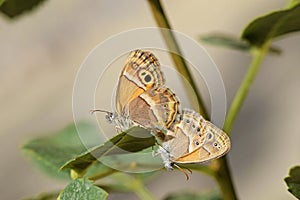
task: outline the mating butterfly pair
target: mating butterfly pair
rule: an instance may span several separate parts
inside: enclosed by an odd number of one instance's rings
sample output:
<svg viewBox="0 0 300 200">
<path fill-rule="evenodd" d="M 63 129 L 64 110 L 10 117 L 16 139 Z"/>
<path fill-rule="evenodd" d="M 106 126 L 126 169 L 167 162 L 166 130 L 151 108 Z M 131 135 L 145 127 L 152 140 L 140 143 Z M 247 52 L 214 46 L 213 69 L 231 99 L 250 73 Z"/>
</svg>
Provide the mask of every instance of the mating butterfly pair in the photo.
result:
<svg viewBox="0 0 300 200">
<path fill-rule="evenodd" d="M 138 125 L 150 130 L 155 133 L 161 132 L 165 132 L 165 139 L 159 147 L 158 151 L 163 159 L 164 165 L 167 169 L 173 169 L 174 163 L 199 163 L 211 160 L 222 156 L 228 152 L 230 148 L 230 140 L 226 133 L 225 133 L 210 122 L 206 120 L 198 113 L 189 109 L 180 110 L 180 103 L 175 94 L 169 88 L 165 86 L 165 80 L 157 58 L 151 52 L 140 50 L 136 50 L 131 52 L 126 61 L 123 69 L 119 78 L 116 95 L 116 113 L 109 113 L 106 117 L 109 121 L 113 121 L 116 125 L 117 129 L 124 131 L 134 125 Z"/>
</svg>

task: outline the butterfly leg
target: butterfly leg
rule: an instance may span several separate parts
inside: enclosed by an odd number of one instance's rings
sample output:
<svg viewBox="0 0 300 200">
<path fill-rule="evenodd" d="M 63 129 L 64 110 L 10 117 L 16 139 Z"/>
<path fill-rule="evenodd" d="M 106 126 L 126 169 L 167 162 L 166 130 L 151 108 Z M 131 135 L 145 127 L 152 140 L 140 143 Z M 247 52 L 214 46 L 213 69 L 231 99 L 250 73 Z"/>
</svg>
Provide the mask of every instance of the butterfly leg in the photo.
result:
<svg viewBox="0 0 300 200">
<path fill-rule="evenodd" d="M 189 176 L 185 170 L 184 170 L 179 166 L 173 162 L 171 161 L 170 154 L 168 151 L 161 146 L 159 146 L 159 148 L 158 152 L 160 153 L 164 163 L 165 168 L 169 170 L 173 170 L 174 169 L 173 166 L 174 166 L 181 172 L 186 176 L 186 180 L 189 180 Z M 192 175 L 192 171 L 190 169 L 186 168 L 183 169 L 185 169 L 191 173 Z"/>
<path fill-rule="evenodd" d="M 155 157 L 159 155 L 160 154 L 162 153 L 160 152 L 158 148 L 158 150 L 154 150 L 154 146 L 150 147 L 152 148 L 152 156 Z M 155 145 L 156 145 L 160 148 L 164 148 L 162 147 L 161 146 L 157 140 L 156 138 L 155 140 Z"/>
<path fill-rule="evenodd" d="M 181 167 L 174 163 L 171 164 L 174 166 L 181 172 L 186 176 L 186 180 L 189 180 L 189 176 L 186 171 L 184 171 Z M 192 171 L 190 169 L 186 168 L 183 168 L 190 172 L 191 175 L 192 173 Z"/>
</svg>

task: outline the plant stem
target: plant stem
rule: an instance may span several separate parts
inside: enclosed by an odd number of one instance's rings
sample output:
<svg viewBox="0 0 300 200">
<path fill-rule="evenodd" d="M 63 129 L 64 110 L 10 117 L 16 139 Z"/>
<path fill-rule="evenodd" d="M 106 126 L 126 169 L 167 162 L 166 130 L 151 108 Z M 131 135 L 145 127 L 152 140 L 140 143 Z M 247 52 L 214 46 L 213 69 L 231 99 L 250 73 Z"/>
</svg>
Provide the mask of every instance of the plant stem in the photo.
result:
<svg viewBox="0 0 300 200">
<path fill-rule="evenodd" d="M 141 200 L 153 200 L 155 199 L 145 186 L 143 182 L 140 178 L 133 175 L 130 175 L 126 173 L 120 173 L 122 172 L 114 174 L 114 175 L 108 183 L 108 184 L 98 184 L 99 187 L 103 188 L 108 191 L 110 190 L 114 190 L 126 192 L 132 192 L 136 194 Z"/>
<path fill-rule="evenodd" d="M 117 170 L 110 168 L 104 173 L 102 173 L 94 175 L 90 177 L 88 177 L 89 179 L 95 181 L 99 179 L 103 178 L 112 174 L 116 172 L 117 172 Z"/>
<path fill-rule="evenodd" d="M 222 194 L 222 199 L 225 200 L 234 200 L 238 199 L 236 194 L 231 176 L 231 173 L 229 168 L 228 165 L 226 156 L 223 156 L 223 157 L 213 162 L 214 164 L 215 162 L 218 166 L 217 171 L 216 169 L 216 174 L 214 177 L 216 180 L 221 190 Z"/>
<path fill-rule="evenodd" d="M 136 189 L 135 192 L 138 197 L 143 200 L 153 200 L 154 198 L 150 192 L 149 192 L 147 188 L 145 188 L 143 184 L 142 184 L 140 180 L 139 181 L 139 185 Z"/>
<path fill-rule="evenodd" d="M 123 174 L 121 174 L 121 177 L 123 181 L 127 179 L 128 184 L 125 185 L 131 190 L 142 200 L 154 200 L 155 198 L 153 196 L 144 185 L 141 179 L 135 176 L 131 176 Z"/>
<path fill-rule="evenodd" d="M 178 44 L 173 34 L 172 29 L 165 13 L 160 2 L 160 0 L 148 0 L 152 13 L 156 21 L 157 25 L 161 28 L 161 32 L 164 39 L 170 51 L 171 56 L 174 63 L 177 69 L 190 84 L 194 91 L 195 92 L 198 103 L 198 108 L 201 115 L 205 118 L 208 118 L 207 113 L 205 108 L 203 102 L 202 98 L 199 93 L 196 85 L 193 79 L 185 61 L 180 55 L 182 55 Z M 187 90 L 189 96 L 193 95 L 192 91 Z"/>
<path fill-rule="evenodd" d="M 250 87 L 254 80 L 261 65 L 263 60 L 268 52 L 270 45 L 270 41 L 267 41 L 261 48 L 257 48 L 253 49 L 252 54 L 252 61 L 246 74 L 241 85 L 236 94 L 233 101 L 228 113 L 225 121 L 223 130 L 229 135 L 230 135 L 234 121 L 247 95 Z M 222 191 L 224 200 L 232 200 L 237 199 L 232 181 L 230 181 L 231 177 L 226 158 L 225 156 L 216 161 L 219 166 L 216 171 L 216 175 L 215 177 Z"/>
<path fill-rule="evenodd" d="M 218 165 L 216 170 L 212 164 L 211 169 L 215 170 L 215 173 L 211 172 L 207 174 L 213 175 L 217 181 L 221 190 L 223 194 L 223 198 L 226 200 L 232 200 L 237 199 L 230 173 L 230 171 L 227 163 L 226 156 L 212 163 Z M 171 31 L 171 27 L 161 5 L 159 0 L 147 0 L 150 6 L 155 19 L 157 23 L 160 28 L 168 28 L 161 32 L 169 49 L 176 52 L 180 53 L 180 50 L 174 36 Z M 183 59 L 175 54 L 171 54 L 176 67 L 190 83 L 197 95 L 197 101 L 198 99 L 200 113 L 206 118 L 208 116 L 205 108 L 204 108 L 202 99 L 198 92 L 197 88 L 193 79 Z"/>
<path fill-rule="evenodd" d="M 231 105 L 224 124 L 223 130 L 229 135 L 230 135 L 232 129 L 233 123 L 248 93 L 250 87 L 253 82 L 254 78 L 255 78 L 258 71 L 265 56 L 268 51 L 270 44 L 270 42 L 266 42 L 261 48 L 257 48 L 253 49 L 252 54 L 253 58 L 248 70 L 239 89 L 238 90 Z"/>
</svg>

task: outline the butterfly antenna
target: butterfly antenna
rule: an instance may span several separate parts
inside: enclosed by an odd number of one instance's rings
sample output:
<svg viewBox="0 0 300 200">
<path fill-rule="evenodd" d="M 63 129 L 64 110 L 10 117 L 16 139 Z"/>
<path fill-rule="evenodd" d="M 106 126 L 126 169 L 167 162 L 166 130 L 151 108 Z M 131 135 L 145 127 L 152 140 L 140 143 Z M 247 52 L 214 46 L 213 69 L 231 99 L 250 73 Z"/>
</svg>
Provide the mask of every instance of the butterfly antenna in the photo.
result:
<svg viewBox="0 0 300 200">
<path fill-rule="evenodd" d="M 111 114 L 111 112 L 105 110 L 95 109 L 94 110 L 90 110 L 90 113 L 93 114 L 96 112 L 103 112 L 107 114 Z"/>
<path fill-rule="evenodd" d="M 116 115 L 114 113 L 104 110 L 97 109 L 93 110 L 90 110 L 91 114 L 94 114 L 96 112 L 101 112 L 106 113 L 106 116 L 105 117 L 108 122 L 111 123 L 114 121 L 115 121 Z"/>
<path fill-rule="evenodd" d="M 186 177 L 187 182 L 189 179 L 189 175 L 185 172 L 187 171 L 184 171 L 181 167 L 174 163 L 173 162 L 173 166 L 174 166 L 179 169 L 179 171 L 183 173 Z M 183 168 L 189 171 L 190 173 L 191 175 L 192 173 L 192 171 L 190 169 L 186 168 Z"/>
</svg>

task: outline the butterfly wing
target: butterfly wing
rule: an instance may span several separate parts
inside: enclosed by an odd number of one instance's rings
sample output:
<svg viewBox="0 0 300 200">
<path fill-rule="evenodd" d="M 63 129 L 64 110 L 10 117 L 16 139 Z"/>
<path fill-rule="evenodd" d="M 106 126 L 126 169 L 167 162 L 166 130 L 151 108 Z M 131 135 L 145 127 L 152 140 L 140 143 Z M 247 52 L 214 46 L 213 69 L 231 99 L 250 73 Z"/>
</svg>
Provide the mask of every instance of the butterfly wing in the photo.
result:
<svg viewBox="0 0 300 200">
<path fill-rule="evenodd" d="M 165 87 L 161 87 L 156 89 L 146 91 L 131 101 L 128 105 L 128 110 L 126 110 L 131 120 L 144 127 L 153 129 L 166 129 L 170 127 L 173 122 L 176 118 L 178 114 L 180 106 L 179 105 L 179 101 L 174 93 L 169 89 Z"/>
<path fill-rule="evenodd" d="M 170 154 L 170 158 L 173 162 L 180 163 L 196 163 L 208 161 L 216 158 L 220 157 L 228 152 L 230 148 L 230 140 L 226 133 L 225 133 L 210 122 L 204 119 L 201 115 L 194 111 L 186 109 L 184 109 L 181 120 L 175 124 L 172 130 L 168 131 L 167 135 L 172 135 L 174 138 L 164 143 L 163 142 L 163 146 Z"/>
<path fill-rule="evenodd" d="M 207 121 L 206 122 L 206 134 L 205 139 L 202 145 L 198 145 L 201 147 L 196 147 L 190 152 L 176 159 L 175 162 L 180 163 L 197 163 L 209 161 L 220 157 L 224 155 L 229 151 L 230 147 L 230 140 L 226 133 L 225 133 L 211 123 Z M 198 139 L 195 139 L 195 140 L 190 143 L 192 143 L 196 146 L 198 146 L 194 144 L 196 144 Z"/>
<path fill-rule="evenodd" d="M 124 110 L 129 103 L 131 101 L 146 91 L 157 88 L 164 85 L 164 80 L 162 72 L 161 72 L 159 63 L 157 59 L 154 55 L 149 52 L 140 50 L 135 51 L 131 52 L 126 61 L 123 69 L 120 76 L 116 93 L 116 109 L 119 114 L 124 115 Z"/>
</svg>

